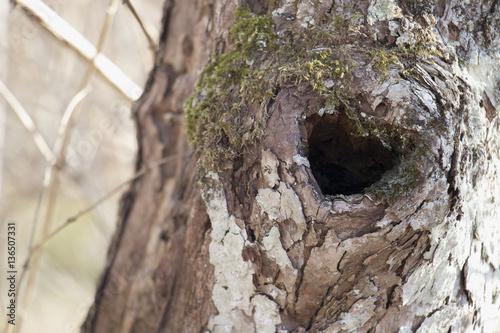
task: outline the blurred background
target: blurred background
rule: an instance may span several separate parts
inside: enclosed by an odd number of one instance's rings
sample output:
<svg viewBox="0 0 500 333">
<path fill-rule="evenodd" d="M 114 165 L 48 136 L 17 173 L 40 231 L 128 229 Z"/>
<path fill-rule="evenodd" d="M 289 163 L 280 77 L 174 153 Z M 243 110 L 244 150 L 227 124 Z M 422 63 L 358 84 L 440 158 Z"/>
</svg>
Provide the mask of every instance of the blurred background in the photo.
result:
<svg viewBox="0 0 500 333">
<path fill-rule="evenodd" d="M 6 325 L 7 288 L 6 235 L 8 221 L 16 223 L 17 261 L 18 279 L 30 245 L 38 244 L 48 234 L 62 225 L 69 218 L 88 207 L 133 176 L 136 146 L 135 131 L 130 114 L 132 102 L 139 97 L 153 64 L 153 54 L 145 30 L 155 42 L 161 25 L 162 1 L 146 0 L 134 1 L 124 4 L 120 1 L 86 0 L 4 1 L 0 5 L 0 86 L 4 86 L 0 93 L 0 263 L 2 273 L 0 281 L 0 305 L 3 309 L 0 330 L 4 332 L 40 333 L 64 333 L 77 332 L 93 300 L 96 284 L 105 264 L 107 249 L 116 225 L 118 202 L 126 186 L 89 212 L 67 226 L 46 242 L 39 257 L 33 255 L 20 288 L 17 303 L 16 326 Z M 115 73 L 108 79 L 88 65 L 92 62 L 76 50 L 86 45 L 84 38 L 96 49 L 103 40 L 101 51 L 112 64 L 100 64 L 102 70 L 113 70 L 113 63 L 122 73 Z M 69 24 L 78 33 L 67 36 L 65 42 L 55 35 L 69 31 L 61 22 Z M 67 144 L 56 146 L 61 140 L 60 128 L 67 132 Z M 67 110 L 73 111 L 70 121 L 64 126 L 64 115 Z M 58 150 L 63 158 L 58 169 L 56 163 Z M 145 29 L 133 14 L 130 4 L 134 7 Z M 25 114 L 11 105 L 15 99 Z M 89 90 L 78 93 L 88 83 Z M 125 87 L 120 90 L 115 86 L 125 83 Z M 51 23 L 60 24 L 50 28 Z M 30 131 L 30 121 L 34 124 Z"/>
</svg>

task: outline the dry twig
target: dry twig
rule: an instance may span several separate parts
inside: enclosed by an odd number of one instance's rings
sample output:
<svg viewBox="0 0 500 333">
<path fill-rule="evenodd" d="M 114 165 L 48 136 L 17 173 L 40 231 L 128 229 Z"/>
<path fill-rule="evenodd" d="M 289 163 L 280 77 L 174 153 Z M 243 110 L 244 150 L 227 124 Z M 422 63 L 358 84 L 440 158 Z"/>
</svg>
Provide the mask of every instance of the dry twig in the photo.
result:
<svg viewBox="0 0 500 333">
<path fill-rule="evenodd" d="M 56 141 L 56 163 L 47 167 L 44 177 L 43 188 L 41 193 L 39 199 L 33 222 L 32 235 L 29 246 L 29 250 L 34 242 L 35 233 L 38 223 L 38 219 L 41 208 L 46 199 L 46 210 L 44 218 L 41 223 L 41 238 L 45 239 L 49 232 L 54 213 L 55 205 L 59 188 L 59 173 L 63 164 L 66 148 L 69 142 L 70 133 L 79 111 L 79 105 L 90 89 L 90 81 L 95 74 L 97 69 L 97 65 L 96 61 L 102 49 L 117 10 L 118 4 L 118 0 L 110 0 L 101 32 L 99 38 L 95 55 L 91 60 L 80 86 L 79 90 L 72 99 L 65 111 L 59 129 L 59 135 Z M 20 294 L 23 279 L 30 266 L 30 260 L 32 260 L 32 265 L 26 285 L 26 289 L 23 299 L 23 304 L 25 309 L 29 308 L 36 283 L 36 278 L 40 267 L 41 253 L 37 252 L 32 256 L 28 257 L 18 282 L 17 294 L 16 296 Z M 22 327 L 23 319 L 21 315 L 16 326 L 16 330 L 20 332 Z"/>
<path fill-rule="evenodd" d="M 39 255 L 39 252 L 47 242 L 72 223 L 78 220 L 79 218 L 93 210 L 112 196 L 125 186 L 136 180 L 151 170 L 162 165 L 173 161 L 179 158 L 187 157 L 193 153 L 190 152 L 188 153 L 182 153 L 166 157 L 143 168 L 134 175 L 114 188 L 101 198 L 89 206 L 78 213 L 68 218 L 57 228 L 45 237 L 38 243 L 30 248 L 24 263 L 21 268 L 19 279 L 19 285 L 28 269 L 30 260 L 32 260 L 34 256 Z M 7 325 L 4 333 L 10 332 L 12 325 Z"/>
<path fill-rule="evenodd" d="M 47 197 L 47 208 L 44 219 L 41 224 L 42 228 L 42 238 L 46 236 L 49 230 L 58 190 L 58 174 L 63 164 L 65 148 L 68 141 L 70 129 L 71 120 L 77 107 L 90 90 L 88 85 L 74 96 L 68 105 L 63 116 L 59 130 L 59 135 L 56 140 L 54 152 L 55 154 L 55 161 L 47 166 L 44 176 L 43 187 L 40 193 L 34 215 L 28 250 L 30 252 L 33 244 L 41 210 L 43 204 Z M 37 276 L 40 266 L 41 254 L 38 253 L 30 258 L 33 262 L 33 266 L 26 284 L 26 291 L 23 300 L 24 308 L 28 309 L 33 294 Z M 30 261 L 28 259 L 24 264 L 18 282 L 16 300 L 20 294 L 21 287 L 25 274 L 28 270 Z M 16 332 L 21 332 L 22 322 L 23 317 L 21 315 L 16 326 Z"/>
<path fill-rule="evenodd" d="M 148 30 L 141 19 L 140 18 L 137 12 L 131 2 L 131 0 L 127 0 L 129 1 L 125 1 L 125 4 L 130 11 L 133 16 L 137 21 L 146 38 L 148 41 L 149 47 L 151 51 L 153 56 L 153 61 L 155 57 L 156 47 L 156 43 L 152 37 Z"/>
<path fill-rule="evenodd" d="M 27 258 L 23 266 L 26 266 L 29 261 L 29 259 L 34 253 L 38 251 L 51 239 L 58 234 L 65 228 L 73 222 L 77 220 L 82 216 L 90 212 L 107 200 L 125 186 L 131 183 L 142 176 L 146 173 L 155 168 L 162 165 L 173 161 L 179 158 L 186 157 L 193 153 L 185 153 L 183 154 L 178 154 L 166 157 L 144 168 L 128 179 L 115 187 L 111 190 L 105 195 L 101 198 L 89 206 L 82 210 L 76 214 L 66 219 L 60 226 L 55 229 L 37 244 L 31 247 L 28 253 Z"/>
<path fill-rule="evenodd" d="M 138 86 L 113 63 L 105 56 L 99 53 L 101 48 L 94 46 L 69 24 L 40 0 L 14 0 L 16 4 L 21 7 L 40 22 L 50 33 L 67 44 L 85 59 L 89 61 L 94 61 L 97 70 L 103 75 L 105 79 L 115 87 L 127 98 L 131 101 L 135 101 L 142 93 L 142 89 Z"/>
<path fill-rule="evenodd" d="M 37 147 L 50 166 L 55 162 L 55 156 L 45 140 L 37 128 L 35 124 L 29 114 L 1 80 L 0 81 L 0 93 L 20 120 L 24 127 L 29 131 L 34 142 Z"/>
</svg>

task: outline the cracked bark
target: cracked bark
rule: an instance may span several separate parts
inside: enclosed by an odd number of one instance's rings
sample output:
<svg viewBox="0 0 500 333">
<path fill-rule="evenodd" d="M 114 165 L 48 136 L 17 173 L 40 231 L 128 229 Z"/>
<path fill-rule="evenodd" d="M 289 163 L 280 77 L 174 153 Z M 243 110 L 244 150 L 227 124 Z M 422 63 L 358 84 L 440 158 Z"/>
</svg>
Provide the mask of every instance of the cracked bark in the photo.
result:
<svg viewBox="0 0 500 333">
<path fill-rule="evenodd" d="M 345 43 L 351 58 L 357 60 L 347 98 L 359 102 L 354 112 L 362 113 L 410 137 L 424 132 L 428 143 L 416 169 L 425 177 L 422 183 L 391 200 L 364 187 L 397 169 L 402 154 L 417 159 L 413 150 L 385 153 L 382 146 L 351 134 L 352 126 L 340 108 L 336 116 L 319 116 L 326 100 L 308 85 L 282 85 L 263 113 L 249 107 L 250 115 L 265 118 L 263 138 L 244 148 L 228 167 L 209 169 L 197 164 L 204 153 L 191 150 L 185 138 L 183 102 L 193 91 L 200 71 L 212 55 L 232 49 L 229 33 L 236 4 L 232 1 L 166 1 L 160 49 L 145 93 L 134 108 L 139 144 L 137 169 L 174 154 L 192 151 L 192 155 L 152 170 L 134 182 L 122 200 L 117 232 L 108 254 L 108 264 L 97 289 L 95 301 L 81 332 L 443 332 L 493 331 L 499 327 L 500 299 L 500 234 L 498 201 L 500 197 L 499 108 L 500 11 L 497 1 L 368 1 L 338 1 L 345 16 L 356 12 L 362 16 L 359 38 Z M 438 44 L 448 53 L 431 61 L 416 58 L 413 74 L 407 76 L 393 63 L 383 81 L 366 56 L 363 43 L 394 46 L 412 33 L 403 29 L 417 23 L 425 33 L 435 32 Z M 296 27 L 336 8 L 302 1 L 287 7 L 286 1 L 277 1 L 283 17 L 294 17 Z M 247 1 L 255 14 L 270 12 L 268 1 Z M 347 190 L 370 166 L 379 173 Z M 312 165 L 333 151 L 340 152 L 316 168 Z M 279 16 L 274 16 L 277 30 L 290 28 Z M 437 20 L 435 29 L 424 30 L 431 15 Z M 396 24 L 399 34 L 390 34 Z M 314 154 L 317 145 L 325 145 Z M 387 159 L 376 160 L 387 153 Z M 328 128 L 337 128 L 334 135 Z"/>
</svg>

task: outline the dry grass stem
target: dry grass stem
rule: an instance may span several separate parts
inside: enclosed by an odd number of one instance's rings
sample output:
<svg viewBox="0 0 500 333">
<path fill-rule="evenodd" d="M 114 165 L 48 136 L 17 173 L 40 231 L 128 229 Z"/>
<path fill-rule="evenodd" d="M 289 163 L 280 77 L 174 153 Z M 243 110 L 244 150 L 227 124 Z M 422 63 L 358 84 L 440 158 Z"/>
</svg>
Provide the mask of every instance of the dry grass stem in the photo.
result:
<svg viewBox="0 0 500 333">
<path fill-rule="evenodd" d="M 10 91 L 0 79 L 0 95 L 3 97 L 20 120 L 24 127 L 29 131 L 34 142 L 38 149 L 44 157 L 50 166 L 55 162 L 56 157 L 41 134 L 27 111 L 26 111 L 22 105 Z"/>
<path fill-rule="evenodd" d="M 184 157 L 192 155 L 190 151 L 189 153 L 182 153 L 173 155 L 166 157 L 143 168 L 134 175 L 114 188 L 101 198 L 76 214 L 68 218 L 49 234 L 44 237 L 40 242 L 30 248 L 26 259 L 21 267 L 18 284 L 20 284 L 28 270 L 30 261 L 31 261 L 40 256 L 40 251 L 47 242 L 63 230 L 73 222 L 77 221 L 82 216 L 90 212 L 114 195 L 125 186 L 136 180 L 151 170 L 162 165 Z M 10 333 L 13 326 L 11 325 L 6 325 L 4 333 Z"/>
<path fill-rule="evenodd" d="M 131 177 L 118 185 L 111 190 L 104 196 L 76 214 L 68 218 L 42 240 L 38 243 L 30 248 L 28 255 L 23 267 L 26 267 L 29 262 L 31 256 L 38 251 L 51 239 L 73 222 L 77 221 L 82 216 L 92 211 L 115 194 L 125 186 L 131 183 L 153 169 L 157 167 L 180 158 L 186 157 L 192 154 L 192 152 L 188 153 L 172 155 L 153 163 L 139 171 Z"/>
<path fill-rule="evenodd" d="M 79 113 L 81 102 L 90 89 L 90 82 L 97 70 L 96 59 L 102 49 L 116 13 L 118 5 L 118 0 L 111 0 L 107 8 L 105 19 L 102 26 L 95 54 L 91 60 L 80 86 L 79 90 L 72 99 L 65 111 L 60 124 L 58 136 L 56 140 L 56 163 L 46 168 L 42 190 L 33 222 L 33 227 L 32 236 L 30 242 L 30 248 L 33 243 L 38 222 L 38 215 L 43 204 L 46 208 L 45 215 L 41 223 L 41 239 L 45 239 L 49 233 L 55 209 L 57 197 L 59 190 L 59 173 L 62 168 L 66 149 L 69 142 L 70 135 L 73 124 Z M 23 299 L 23 304 L 25 309 L 29 308 L 32 298 L 36 283 L 37 276 L 40 268 L 41 256 L 41 252 L 37 252 L 26 260 L 25 265 L 19 279 L 18 286 L 18 296 L 22 285 L 22 280 L 26 273 L 30 267 L 30 259 L 32 263 Z M 17 332 L 21 332 L 23 318 L 21 315 L 15 328 Z"/>
<path fill-rule="evenodd" d="M 54 145 L 55 163 L 48 165 L 44 173 L 43 186 L 39 196 L 32 224 L 32 229 L 28 249 L 30 252 L 34 241 L 39 221 L 39 217 L 44 203 L 46 202 L 46 210 L 44 218 L 41 223 L 42 232 L 41 233 L 43 239 L 49 232 L 56 201 L 59 185 L 59 172 L 63 165 L 65 149 L 67 145 L 71 126 L 71 122 L 80 103 L 90 90 L 89 85 L 76 94 L 72 99 L 68 105 L 63 116 L 59 129 L 59 134 Z M 41 253 L 37 253 L 29 259 L 33 262 L 29 275 L 23 300 L 24 308 L 28 309 L 30 304 L 36 283 L 36 279 L 40 268 Z M 28 270 L 30 261 L 28 259 L 24 265 L 18 281 L 18 290 L 16 299 L 20 293 L 25 274 Z M 22 322 L 23 317 L 20 316 L 15 332 L 21 332 Z"/>
<path fill-rule="evenodd" d="M 126 75 L 111 61 L 106 57 L 99 53 L 100 48 L 95 48 L 91 43 L 69 24 L 43 2 L 39 0 L 15 0 L 15 3 L 21 7 L 40 22 L 46 29 L 56 37 L 67 44 L 85 59 L 89 61 L 95 59 L 94 62 L 97 69 L 109 83 L 119 90 L 128 100 L 134 101 L 142 94 L 142 89 L 137 85 Z M 114 9 L 110 9 L 116 11 L 116 5 Z"/>
</svg>

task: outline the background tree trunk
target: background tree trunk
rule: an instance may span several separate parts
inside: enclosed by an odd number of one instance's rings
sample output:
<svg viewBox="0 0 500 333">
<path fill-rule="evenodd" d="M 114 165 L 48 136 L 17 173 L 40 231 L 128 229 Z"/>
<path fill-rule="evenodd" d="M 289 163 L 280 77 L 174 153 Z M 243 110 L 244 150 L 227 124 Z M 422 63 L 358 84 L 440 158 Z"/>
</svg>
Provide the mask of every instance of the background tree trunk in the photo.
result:
<svg viewBox="0 0 500 333">
<path fill-rule="evenodd" d="M 166 0 L 160 49 L 145 93 L 134 108 L 139 144 L 137 170 L 174 155 L 175 160 L 153 168 L 131 186 L 121 203 L 118 229 L 109 253 L 108 264 L 82 332 L 443 332 L 496 331 L 500 326 L 500 209 L 500 139 L 499 135 L 500 11 L 498 1 L 350 1 L 182 1 Z"/>
</svg>

